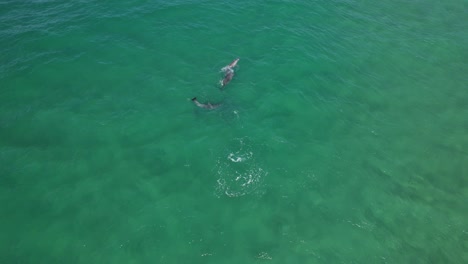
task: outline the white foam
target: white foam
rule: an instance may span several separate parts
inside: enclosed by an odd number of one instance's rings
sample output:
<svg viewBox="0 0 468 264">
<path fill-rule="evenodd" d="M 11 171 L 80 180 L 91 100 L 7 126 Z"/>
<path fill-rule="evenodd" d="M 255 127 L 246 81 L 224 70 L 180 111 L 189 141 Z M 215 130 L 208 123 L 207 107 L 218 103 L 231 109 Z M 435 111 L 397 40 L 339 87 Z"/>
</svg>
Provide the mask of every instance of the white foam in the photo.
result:
<svg viewBox="0 0 468 264">
<path fill-rule="evenodd" d="M 228 161 L 218 160 L 216 171 L 218 176 L 217 183 L 216 189 L 219 196 L 226 195 L 230 197 L 238 197 L 254 193 L 261 192 L 261 188 L 263 179 L 268 173 L 257 165 L 255 162 L 251 161 L 246 164 L 244 163 L 233 163 Z"/>
<path fill-rule="evenodd" d="M 253 152 L 243 153 L 235 152 L 237 153 L 230 153 L 227 158 L 233 162 L 237 163 L 239 162 L 243 162 L 249 159 L 253 156 Z"/>
<path fill-rule="evenodd" d="M 236 138 L 238 146 L 238 151 L 229 151 L 226 158 L 220 158 L 217 160 L 215 169 L 218 176 L 216 190 L 217 195 L 221 196 L 225 195 L 229 197 L 237 197 L 255 193 L 257 194 L 262 193 L 262 182 L 264 177 L 268 174 L 257 162 L 253 152 L 250 147 L 250 141 L 245 138 Z"/>
</svg>

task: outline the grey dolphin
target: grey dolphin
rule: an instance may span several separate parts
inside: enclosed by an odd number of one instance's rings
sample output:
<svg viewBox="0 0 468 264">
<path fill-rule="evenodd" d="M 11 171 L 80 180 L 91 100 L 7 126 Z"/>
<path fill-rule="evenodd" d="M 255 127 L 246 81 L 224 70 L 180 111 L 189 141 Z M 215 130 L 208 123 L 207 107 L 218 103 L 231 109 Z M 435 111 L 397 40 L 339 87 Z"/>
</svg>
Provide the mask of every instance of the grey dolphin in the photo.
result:
<svg viewBox="0 0 468 264">
<path fill-rule="evenodd" d="M 191 99 L 195 104 L 197 106 L 201 108 L 210 109 L 210 110 L 218 108 L 221 104 L 214 104 L 208 103 L 204 104 L 199 102 L 196 97 L 195 97 Z"/>
<path fill-rule="evenodd" d="M 221 82 L 221 86 L 223 87 L 229 83 L 232 79 L 234 75 L 234 67 L 236 67 L 239 60 L 239 58 L 236 58 L 235 60 L 228 65 L 222 68 L 221 71 L 226 72 L 225 76 Z"/>
<path fill-rule="evenodd" d="M 226 74 L 225 76 L 221 83 L 222 87 L 223 87 L 229 83 L 232 79 L 234 75 L 234 70 L 230 68 L 228 68 L 227 72 L 226 70 Z"/>
</svg>

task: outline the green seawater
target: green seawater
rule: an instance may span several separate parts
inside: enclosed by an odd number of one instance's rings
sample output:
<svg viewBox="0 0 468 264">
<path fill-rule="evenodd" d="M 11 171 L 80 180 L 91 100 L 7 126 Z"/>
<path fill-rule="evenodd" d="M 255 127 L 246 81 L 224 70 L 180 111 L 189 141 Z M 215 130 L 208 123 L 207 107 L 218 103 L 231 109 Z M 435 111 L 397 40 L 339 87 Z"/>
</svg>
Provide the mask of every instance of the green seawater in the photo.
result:
<svg viewBox="0 0 468 264">
<path fill-rule="evenodd" d="M 126 0 L 122 1 L 2 0 L 0 6 L 0 263 L 217 263 L 468 263 L 468 2 L 464 0 L 433 1 L 307 0 L 225 0 Z M 239 56 L 240 60 L 232 81 L 222 90 L 218 82 L 224 77 L 219 70 Z M 189 100 L 196 96 L 201 103 L 222 103 L 214 110 L 199 109 Z"/>
</svg>

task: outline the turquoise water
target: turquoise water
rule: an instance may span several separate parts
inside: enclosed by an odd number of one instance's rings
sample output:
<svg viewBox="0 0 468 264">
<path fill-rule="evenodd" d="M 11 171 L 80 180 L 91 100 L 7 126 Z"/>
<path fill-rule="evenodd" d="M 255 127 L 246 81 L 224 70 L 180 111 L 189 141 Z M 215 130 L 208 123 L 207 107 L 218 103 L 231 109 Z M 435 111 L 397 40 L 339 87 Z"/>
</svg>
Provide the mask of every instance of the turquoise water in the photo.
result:
<svg viewBox="0 0 468 264">
<path fill-rule="evenodd" d="M 466 0 L 428 1 L 292 1 L 206 1 L 188 0 L 166 1 L 14 1 L 0 1 L 0 263 L 454 263 L 468 263 L 468 35 L 467 4 Z M 237 57 L 241 58 L 232 82 L 220 90 L 221 68 Z M 201 102 L 222 103 L 220 108 L 210 111 L 196 107 L 189 99 L 196 96 Z"/>
</svg>

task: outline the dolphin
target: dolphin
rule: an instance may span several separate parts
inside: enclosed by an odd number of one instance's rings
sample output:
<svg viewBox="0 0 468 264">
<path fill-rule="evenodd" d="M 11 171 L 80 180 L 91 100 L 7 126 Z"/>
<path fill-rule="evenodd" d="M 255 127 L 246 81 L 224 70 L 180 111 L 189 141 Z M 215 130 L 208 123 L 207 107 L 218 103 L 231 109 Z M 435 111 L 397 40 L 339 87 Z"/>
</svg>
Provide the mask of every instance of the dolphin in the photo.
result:
<svg viewBox="0 0 468 264">
<path fill-rule="evenodd" d="M 235 60 L 228 65 L 222 68 L 221 71 L 226 72 L 226 73 L 222 81 L 221 82 L 221 86 L 223 87 L 229 83 L 232 79 L 234 75 L 234 70 L 233 68 L 237 66 L 237 62 L 241 59 L 237 58 Z"/>
<path fill-rule="evenodd" d="M 230 68 L 229 68 L 226 73 L 225 76 L 221 82 L 221 86 L 223 87 L 229 83 L 232 79 L 234 75 L 234 70 L 233 70 Z"/>
<path fill-rule="evenodd" d="M 197 106 L 201 108 L 209 109 L 210 110 L 218 108 L 221 104 L 214 104 L 208 103 L 204 104 L 199 102 L 196 97 L 195 97 L 191 99 L 195 104 Z"/>
</svg>

